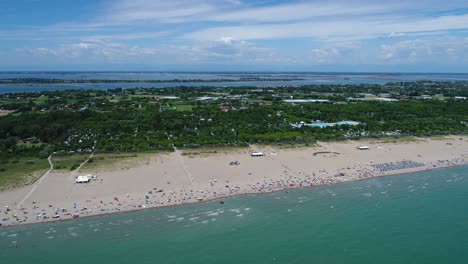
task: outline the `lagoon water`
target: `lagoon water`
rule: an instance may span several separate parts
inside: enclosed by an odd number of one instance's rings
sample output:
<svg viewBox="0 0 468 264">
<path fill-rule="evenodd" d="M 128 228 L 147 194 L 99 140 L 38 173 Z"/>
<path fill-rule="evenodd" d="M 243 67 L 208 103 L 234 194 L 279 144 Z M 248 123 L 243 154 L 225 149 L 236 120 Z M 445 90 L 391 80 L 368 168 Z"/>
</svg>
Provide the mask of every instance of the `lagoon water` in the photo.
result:
<svg viewBox="0 0 468 264">
<path fill-rule="evenodd" d="M 203 86 L 214 87 L 236 87 L 249 86 L 260 87 L 306 85 L 337 84 L 383 84 L 391 82 L 403 82 L 423 80 L 446 81 L 464 81 L 468 80 L 468 74 L 445 74 L 403 73 L 287 73 L 220 73 L 156 72 L 0 72 L 0 79 L 24 78 L 88 80 L 92 79 L 109 80 L 159 80 L 162 82 L 150 83 L 85 83 L 51 84 L 30 83 L 22 84 L 0 84 L 0 94 L 4 93 L 25 92 L 54 91 L 84 89 L 101 90 L 119 88 L 165 88 L 185 86 L 188 87 Z M 228 79 L 233 81 L 225 82 L 163 82 L 176 79 L 181 80 L 212 80 L 219 79 L 224 80 Z M 248 80 L 242 80 L 242 78 L 260 78 L 265 79 L 262 81 Z M 277 79 L 290 79 L 286 81 Z"/>
<path fill-rule="evenodd" d="M 467 263 L 468 255 L 468 166 L 419 173 L 378 178 L 365 181 L 262 195 L 243 196 L 226 199 L 224 205 L 217 202 L 179 207 L 135 212 L 56 223 L 0 229 L 0 263 L 155 263 L 382 263 Z"/>
</svg>

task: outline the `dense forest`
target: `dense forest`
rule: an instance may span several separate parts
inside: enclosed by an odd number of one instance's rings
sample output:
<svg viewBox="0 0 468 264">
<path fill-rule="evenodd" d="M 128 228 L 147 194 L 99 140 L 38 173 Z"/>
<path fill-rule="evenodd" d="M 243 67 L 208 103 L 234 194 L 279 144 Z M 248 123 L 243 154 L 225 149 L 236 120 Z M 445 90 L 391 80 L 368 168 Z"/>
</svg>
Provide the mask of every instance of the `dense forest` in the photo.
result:
<svg viewBox="0 0 468 264">
<path fill-rule="evenodd" d="M 295 144 L 306 144 L 321 140 L 338 140 L 363 137 L 408 136 L 423 136 L 453 134 L 464 134 L 468 132 L 468 102 L 465 98 L 468 94 L 468 82 L 414 82 L 382 85 L 329 85 L 264 88 L 253 87 L 231 88 L 186 87 L 159 89 L 131 89 L 54 91 L 31 93 L 0 94 L 0 109 L 8 114 L 0 117 L 0 154 L 3 159 L 15 156 L 34 155 L 45 158 L 52 153 L 74 153 L 95 151 L 108 152 L 133 152 L 171 150 L 173 145 L 183 148 L 191 148 L 203 146 L 244 146 L 254 143 L 274 144 L 278 143 Z M 303 123 L 332 123 L 340 121 L 356 121 L 360 124 L 319 127 L 313 126 L 296 127 L 291 124 Z M 327 99 L 323 103 L 301 102 L 286 102 L 285 99 Z M 349 98 L 359 98 L 363 101 L 354 101 Z M 380 100 L 389 98 L 393 101 Z"/>
</svg>

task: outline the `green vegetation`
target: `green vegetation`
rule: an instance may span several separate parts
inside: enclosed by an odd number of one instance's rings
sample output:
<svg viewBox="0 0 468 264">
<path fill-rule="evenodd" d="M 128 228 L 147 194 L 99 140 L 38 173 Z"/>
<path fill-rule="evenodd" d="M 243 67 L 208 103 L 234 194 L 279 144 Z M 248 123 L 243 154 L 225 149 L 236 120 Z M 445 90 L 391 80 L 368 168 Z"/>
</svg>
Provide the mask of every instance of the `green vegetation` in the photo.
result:
<svg viewBox="0 0 468 264">
<path fill-rule="evenodd" d="M 47 159 L 43 159 L 36 157 L 31 157 L 23 156 L 25 157 L 3 158 L 0 161 L 0 190 L 4 189 L 9 188 L 17 187 L 29 184 L 33 182 L 49 168 L 49 164 Z"/>
<path fill-rule="evenodd" d="M 56 155 L 52 157 L 52 162 L 54 166 L 54 170 L 65 170 L 69 171 L 74 170 L 80 166 L 89 156 L 90 155 L 84 154 L 77 154 L 75 155 L 66 155 L 58 156 Z"/>
<path fill-rule="evenodd" d="M 395 143 L 412 142 L 416 142 L 420 141 L 417 137 L 409 136 L 396 136 L 392 137 L 389 137 L 381 138 L 377 141 L 374 142 L 376 143 Z"/>
<path fill-rule="evenodd" d="M 150 158 L 155 153 L 98 153 L 93 156 L 93 158 L 88 161 L 82 168 L 82 170 L 90 170 L 109 167 L 110 166 L 114 167 L 118 167 L 122 169 L 133 167 L 138 164 L 148 163 Z M 159 152 L 162 154 L 165 152 Z"/>
</svg>

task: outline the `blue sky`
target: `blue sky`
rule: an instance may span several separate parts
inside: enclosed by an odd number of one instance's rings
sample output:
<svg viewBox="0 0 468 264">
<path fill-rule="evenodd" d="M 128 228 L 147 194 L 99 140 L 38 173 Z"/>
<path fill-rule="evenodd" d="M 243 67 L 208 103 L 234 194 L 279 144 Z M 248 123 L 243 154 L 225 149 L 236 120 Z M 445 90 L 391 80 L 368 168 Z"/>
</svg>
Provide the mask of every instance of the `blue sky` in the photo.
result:
<svg viewBox="0 0 468 264">
<path fill-rule="evenodd" d="M 292 1 L 270 0 L 249 1 L 241 0 L 79 0 L 1 0 L 0 5 L 0 70 L 166 70 L 215 71 L 364 71 L 423 72 L 468 72 L 468 1 L 452 0 L 387 1 L 363 0 L 342 0 Z"/>
</svg>

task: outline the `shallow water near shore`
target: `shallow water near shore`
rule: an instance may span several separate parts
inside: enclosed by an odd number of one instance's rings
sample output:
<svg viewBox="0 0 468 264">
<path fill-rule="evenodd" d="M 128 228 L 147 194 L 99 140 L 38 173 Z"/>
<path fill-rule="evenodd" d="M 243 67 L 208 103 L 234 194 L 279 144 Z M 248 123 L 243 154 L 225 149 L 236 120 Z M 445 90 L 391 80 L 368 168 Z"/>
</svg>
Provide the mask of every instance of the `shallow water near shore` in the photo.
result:
<svg viewBox="0 0 468 264">
<path fill-rule="evenodd" d="M 4 263 L 98 263 L 326 263 L 464 263 L 468 257 L 468 166 L 410 174 L 377 178 L 364 181 L 261 195 L 242 196 L 225 199 L 224 205 L 217 201 L 210 203 L 89 218 L 70 221 L 0 229 L 0 260 Z"/>
</svg>

